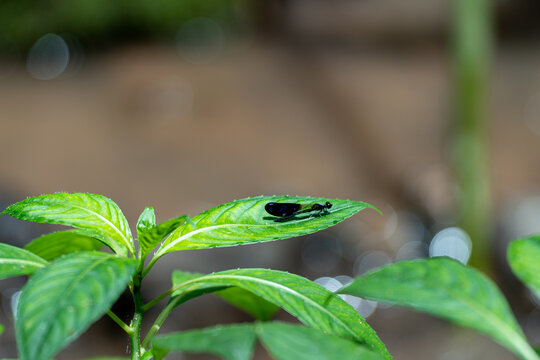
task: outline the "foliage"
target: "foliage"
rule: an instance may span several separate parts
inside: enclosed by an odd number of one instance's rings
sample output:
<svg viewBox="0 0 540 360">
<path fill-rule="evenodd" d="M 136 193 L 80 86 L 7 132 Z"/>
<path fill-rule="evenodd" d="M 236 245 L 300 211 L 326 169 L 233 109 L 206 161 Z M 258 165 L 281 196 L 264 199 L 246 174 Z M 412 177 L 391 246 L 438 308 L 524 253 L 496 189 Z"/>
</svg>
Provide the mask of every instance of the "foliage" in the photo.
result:
<svg viewBox="0 0 540 360">
<path fill-rule="evenodd" d="M 143 0 L 121 1 L 93 0 L 59 0 L 44 2 L 39 2 L 28 0 L 5 0 L 0 2 L 0 50 L 9 51 L 8 43 L 14 44 L 15 48 L 26 49 L 40 37 L 47 33 L 69 34 L 84 42 L 91 42 L 102 46 L 115 40 L 130 39 L 137 37 L 166 38 L 173 39 L 181 25 L 191 19 L 199 17 L 208 17 L 226 27 L 231 27 L 239 15 L 237 9 L 241 3 L 237 0 L 208 0 L 204 1 L 190 0 L 165 0 L 147 1 Z M 2 42 L 6 42 L 3 48 Z"/>
<path fill-rule="evenodd" d="M 373 206 L 362 202 L 308 197 L 262 196 L 234 201 L 209 210 L 190 219 L 185 215 L 157 224 L 153 208 L 145 208 L 137 223 L 137 241 L 132 235 L 127 221 L 119 207 L 111 200 L 101 195 L 82 193 L 57 193 L 29 198 L 8 207 L 3 213 L 22 220 L 67 225 L 77 229 L 48 234 L 32 241 L 23 249 L 0 243 L 0 278 L 21 275 L 32 276 L 23 288 L 17 305 L 15 327 L 20 360 L 48 360 L 83 332 L 93 322 L 106 313 L 129 335 L 132 359 L 158 358 L 169 351 L 204 351 L 235 359 L 249 358 L 257 338 L 278 359 L 298 358 L 298 347 L 292 344 L 319 343 L 328 336 L 328 341 L 319 345 L 321 353 L 333 354 L 335 348 L 355 354 L 365 354 L 366 358 L 390 359 L 389 353 L 374 331 L 352 307 L 327 289 L 297 275 L 265 269 L 238 269 L 207 275 L 177 271 L 173 275 L 173 286 L 161 296 L 145 304 L 140 297 L 143 278 L 161 257 L 171 252 L 255 243 L 304 235 L 330 227 L 362 210 Z M 269 320 L 278 308 L 283 308 L 310 328 L 275 323 L 233 326 L 154 337 L 172 310 L 187 300 L 211 292 L 263 321 Z M 264 210 L 268 202 L 292 202 L 306 207 L 330 201 L 333 207 L 325 212 L 309 210 L 286 218 L 274 217 Z M 136 304 L 131 324 L 123 323 L 109 308 L 127 286 L 130 290 Z M 141 338 L 140 327 L 145 312 L 165 298 L 170 299 L 145 337 Z M 107 246 L 113 253 L 98 251 L 103 245 Z M 288 342 L 275 340 L 284 336 Z"/>
<path fill-rule="evenodd" d="M 374 207 L 363 202 L 309 197 L 263 196 L 238 200 L 216 207 L 191 218 L 185 215 L 157 224 L 153 208 L 145 208 L 136 225 L 138 240 L 132 236 L 127 221 L 116 204 L 105 196 L 83 193 L 58 193 L 30 198 L 10 206 L 2 212 L 22 220 L 70 225 L 77 228 L 45 235 L 31 242 L 23 249 L 0 243 L 0 279 L 20 275 L 30 276 L 20 295 L 15 314 L 15 329 L 20 360 L 48 360 L 79 336 L 95 321 L 105 313 L 127 333 L 130 339 L 131 359 L 162 359 L 170 352 L 210 353 L 225 359 L 251 359 L 257 341 L 276 360 L 346 359 L 392 359 L 391 355 L 370 325 L 348 304 L 336 294 L 301 276 L 268 269 L 237 269 L 208 274 L 192 273 L 178 270 L 173 273 L 171 288 L 153 300 L 143 304 L 141 293 L 143 279 L 162 256 L 177 251 L 256 243 L 304 235 L 330 227 L 364 209 Z M 394 263 L 355 279 L 337 292 L 401 305 L 438 316 L 488 335 L 523 359 L 538 360 L 537 352 L 527 343 L 503 296 L 492 281 L 474 269 L 447 258 L 435 258 Z M 221 325 L 208 328 L 158 335 L 161 326 L 171 312 L 186 301 L 211 292 L 257 318 L 255 323 Z M 509 251 L 509 262 L 516 275 L 534 291 L 539 291 L 540 273 L 538 269 L 539 237 L 532 237 L 511 243 Z M 135 308 L 131 322 L 127 325 L 109 309 L 127 286 L 133 296 Z M 299 204 L 305 210 L 285 217 L 271 216 L 264 208 L 270 202 Z M 146 312 L 165 299 L 169 299 L 143 338 L 140 327 Z M 300 321 L 303 325 L 269 321 L 280 307 Z M 333 206 L 322 211 L 311 206 L 328 202 Z M 113 253 L 100 250 L 105 244 Z"/>
</svg>

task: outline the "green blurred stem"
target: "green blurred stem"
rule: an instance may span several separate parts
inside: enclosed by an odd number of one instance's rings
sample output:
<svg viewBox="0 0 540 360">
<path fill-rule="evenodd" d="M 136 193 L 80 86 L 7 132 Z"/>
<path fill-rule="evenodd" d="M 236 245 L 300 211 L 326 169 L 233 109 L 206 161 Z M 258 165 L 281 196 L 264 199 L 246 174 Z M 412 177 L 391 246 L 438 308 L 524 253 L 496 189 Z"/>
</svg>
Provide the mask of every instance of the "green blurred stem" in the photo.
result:
<svg viewBox="0 0 540 360">
<path fill-rule="evenodd" d="M 490 271 L 489 242 L 491 232 L 490 215 L 490 195 L 489 172 L 487 152 L 487 107 L 489 91 L 489 79 L 492 41 L 491 0 L 455 0 L 454 5 L 454 18 L 453 26 L 456 123 L 456 136 L 454 145 L 456 170 L 462 192 L 461 207 L 461 226 L 471 237 L 473 245 L 471 264 L 485 271 Z"/>
<path fill-rule="evenodd" d="M 159 258 L 160 257 L 154 256 L 151 260 L 147 267 L 146 267 L 142 273 L 142 278 L 144 278 L 152 268 L 155 264 Z"/>
<path fill-rule="evenodd" d="M 524 339 L 520 337 L 520 338 L 514 341 L 516 345 L 520 352 L 519 355 L 522 359 L 527 360 L 539 360 L 540 358 L 537 353 Z"/>
<path fill-rule="evenodd" d="M 143 310 L 146 311 L 164 299 L 169 296 L 175 291 L 177 291 L 173 289 L 170 289 L 160 295 L 153 300 L 143 306 Z"/>
<path fill-rule="evenodd" d="M 108 316 L 123 329 L 126 333 L 130 334 L 130 333 L 134 330 L 126 324 L 115 314 L 110 310 L 108 310 L 107 313 Z"/>
</svg>

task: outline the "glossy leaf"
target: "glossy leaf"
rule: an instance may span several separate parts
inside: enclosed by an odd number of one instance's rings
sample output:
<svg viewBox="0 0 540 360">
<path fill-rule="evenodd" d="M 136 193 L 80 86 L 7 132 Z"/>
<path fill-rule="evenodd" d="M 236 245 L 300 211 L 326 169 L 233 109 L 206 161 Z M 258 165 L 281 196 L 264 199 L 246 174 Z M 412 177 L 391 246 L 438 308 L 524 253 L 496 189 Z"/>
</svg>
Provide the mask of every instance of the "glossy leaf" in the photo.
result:
<svg viewBox="0 0 540 360">
<path fill-rule="evenodd" d="M 152 343 L 154 350 L 154 354 L 159 353 L 159 358 L 162 358 L 163 354 L 172 351 L 176 352 L 201 353 L 207 353 L 214 354 L 228 360 L 250 360 L 253 353 L 256 338 L 253 324 L 238 324 L 234 325 L 220 326 L 164 335 L 155 337 Z"/>
<path fill-rule="evenodd" d="M 313 233 L 337 224 L 361 210 L 373 207 L 367 203 L 356 201 L 320 198 L 284 196 L 261 196 L 234 201 L 224 204 L 204 212 L 192 218 L 193 224 L 187 223 L 175 230 L 163 243 L 156 253 L 156 257 L 178 250 L 198 249 L 238 245 L 289 238 Z M 270 202 L 291 202 L 306 205 L 317 203 L 324 203 L 328 200 L 333 206 L 326 214 L 320 214 L 316 212 L 306 213 L 287 219 L 281 219 L 265 212 L 265 205 Z"/>
<path fill-rule="evenodd" d="M 282 308 L 307 325 L 325 332 L 334 334 L 364 343 L 370 348 L 382 354 L 387 358 L 391 358 L 383 344 L 374 331 L 354 309 L 339 297 L 323 287 L 300 276 L 280 271 L 261 269 L 239 269 L 220 272 L 179 283 L 175 279 L 175 272 L 173 276 L 173 284 L 177 290 L 173 295 L 188 299 L 208 291 L 221 290 L 225 287 L 237 287 L 250 292 Z"/>
<path fill-rule="evenodd" d="M 217 291 L 214 294 L 220 297 L 225 301 L 234 306 L 246 312 L 261 321 L 268 321 L 279 309 L 279 307 L 248 291 L 237 287 L 231 287 L 226 289 Z M 178 271 L 173 272 L 173 284 L 180 284 L 187 281 L 206 276 L 206 274 Z"/>
<path fill-rule="evenodd" d="M 257 324 L 257 334 L 265 349 L 271 354 L 273 359 L 280 360 L 311 360 L 315 359 L 320 360 L 384 360 L 382 356 L 357 343 L 334 335 L 326 334 L 315 329 L 303 326 L 277 322 L 269 322 L 265 323 Z"/>
<path fill-rule="evenodd" d="M 517 240 L 510 243 L 508 251 L 508 259 L 510 266 L 517 277 L 520 278 L 540 299 L 540 236 L 530 236 L 532 237 Z"/>
<path fill-rule="evenodd" d="M 177 228 L 184 222 L 186 218 L 185 216 L 175 218 L 171 219 L 159 224 L 152 227 L 147 228 L 139 232 L 139 244 L 141 248 L 143 255 L 146 255 L 157 246 L 160 242 L 164 240 L 167 235 Z"/>
<path fill-rule="evenodd" d="M 76 338 L 93 322 L 106 312 L 126 287 L 136 267 L 136 261 L 100 252 L 82 252 L 63 256 L 43 269 L 34 274 L 23 288 L 18 304 L 16 323 L 16 335 L 21 360 L 45 360 L 49 359 L 70 342 Z"/>
<path fill-rule="evenodd" d="M 136 227 L 139 237 L 141 232 L 144 232 L 149 230 L 155 226 L 156 224 L 156 220 L 155 213 L 153 207 L 146 207 L 141 214 L 138 220 Z"/>
<path fill-rule="evenodd" d="M 0 279 L 22 275 L 29 275 L 42 268 L 48 264 L 46 260 L 26 250 L 17 247 L 2 243 L 0 243 Z"/>
<path fill-rule="evenodd" d="M 3 213 L 10 215 L 21 220 L 43 223 L 51 223 L 71 226 L 84 229 L 86 235 L 94 237 L 100 240 L 118 254 L 126 255 L 128 251 L 134 254 L 132 236 L 126 219 L 118 206 L 110 199 L 101 195 L 85 193 L 57 193 L 29 198 L 8 207 Z"/>
<path fill-rule="evenodd" d="M 239 324 L 220 326 L 169 334 L 156 337 L 153 342 L 153 348 L 159 355 L 156 359 L 160 359 L 169 352 L 206 353 L 214 354 L 226 360 L 246 360 L 251 359 L 254 350 L 256 338 L 260 339 L 264 347 L 276 360 L 332 360 L 336 359 L 345 360 L 383 360 L 383 357 L 359 344 L 352 341 L 328 334 L 303 326 L 277 322 L 266 322 L 254 324 Z"/>
<path fill-rule="evenodd" d="M 439 316 L 459 325 L 471 328 L 488 335 L 520 356 L 524 359 L 538 359 L 527 343 L 505 299 L 493 282 L 481 273 L 454 260 L 447 258 L 433 258 L 428 259 L 398 262 L 381 268 L 356 279 L 350 284 L 342 288 L 339 293 L 354 295 L 377 301 L 384 301 L 412 308 L 424 312 Z"/>
<path fill-rule="evenodd" d="M 63 255 L 75 252 L 98 250 L 103 247 L 103 243 L 95 238 L 86 235 L 77 230 L 66 230 L 47 234 L 37 238 L 24 247 L 25 249 L 49 261 L 53 260 Z"/>
<path fill-rule="evenodd" d="M 223 290 L 217 291 L 215 294 L 220 297 L 228 303 L 243 310 L 255 318 L 262 321 L 269 321 L 279 309 L 279 307 L 250 292 L 240 288 L 233 287 Z"/>
</svg>

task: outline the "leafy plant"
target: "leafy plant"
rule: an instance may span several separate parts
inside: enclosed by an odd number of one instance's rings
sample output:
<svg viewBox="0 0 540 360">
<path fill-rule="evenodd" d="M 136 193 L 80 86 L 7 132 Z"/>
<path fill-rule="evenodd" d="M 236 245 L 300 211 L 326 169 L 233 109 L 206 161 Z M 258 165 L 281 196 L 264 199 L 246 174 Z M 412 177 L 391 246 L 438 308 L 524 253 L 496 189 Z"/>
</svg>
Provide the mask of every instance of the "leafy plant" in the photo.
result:
<svg viewBox="0 0 540 360">
<path fill-rule="evenodd" d="M 330 227 L 364 209 L 373 207 L 367 203 L 345 200 L 303 197 L 263 196 L 234 201 L 209 210 L 190 219 L 185 215 L 157 224 L 153 208 L 144 209 L 136 226 L 138 240 L 134 240 L 122 212 L 111 200 L 100 195 L 59 193 L 30 198 L 10 206 L 3 213 L 25 220 L 69 225 L 77 228 L 43 236 L 31 242 L 23 249 L 0 243 L 0 278 L 30 274 L 30 279 L 22 289 L 15 316 L 15 331 L 21 360 L 48 360 L 82 333 L 95 320 L 106 313 L 130 336 L 131 359 L 162 359 L 171 352 L 212 353 L 226 360 L 246 360 L 252 358 L 257 340 L 276 360 L 347 359 L 385 360 L 391 357 L 383 342 L 361 316 L 335 293 L 298 275 L 267 269 L 237 269 L 208 274 L 175 271 L 172 275 L 172 286 L 168 291 L 145 304 L 141 298 L 142 281 L 157 261 L 170 252 L 254 243 L 281 239 L 307 234 Z M 505 299 L 493 282 L 476 270 L 449 258 L 433 258 L 400 262 L 382 267 L 354 280 L 336 292 L 400 305 L 431 314 L 490 336 L 522 359 L 539 360 L 538 349 L 533 349 L 527 342 Z M 255 323 L 235 324 L 157 335 L 161 326 L 171 312 L 186 301 L 208 293 L 213 293 L 255 317 Z M 540 293 L 540 237 L 535 236 L 510 243 L 508 257 L 512 270 L 536 294 Z M 109 309 L 126 286 L 130 289 L 136 307 L 131 322 L 127 325 Z M 273 216 L 264 210 L 269 202 L 300 204 L 305 210 L 283 217 Z M 169 299 L 145 336 L 141 336 L 141 323 L 147 311 L 165 299 Z M 269 321 L 280 307 L 299 320 L 303 325 Z M 327 200 L 332 205 L 324 211 L 309 210 L 313 204 L 326 204 Z M 115 253 L 99 251 L 104 244 Z"/>
<path fill-rule="evenodd" d="M 494 284 L 486 277 L 475 270 L 452 259 L 442 257 L 438 258 L 404 261 L 383 267 L 356 279 L 350 284 L 339 290 L 340 293 L 361 296 L 368 299 L 388 302 L 408 307 L 444 318 L 456 324 L 474 329 L 492 337 L 497 341 L 525 359 L 536 359 L 526 341 L 503 296 Z"/>
<path fill-rule="evenodd" d="M 288 238 L 311 233 L 333 226 L 361 210 L 374 207 L 363 202 L 306 197 L 262 196 L 234 201 L 206 211 L 190 219 L 185 215 L 157 224 L 154 211 L 150 206 L 144 209 L 137 223 L 137 241 L 132 235 L 127 221 L 120 209 L 113 201 L 101 195 L 82 193 L 57 193 L 29 198 L 8 207 L 2 213 L 23 220 L 72 226 L 76 229 L 48 234 L 32 241 L 23 249 L 0 243 L 0 278 L 22 275 L 31 275 L 22 290 L 14 316 L 20 360 L 48 360 L 81 334 L 96 320 L 106 313 L 130 336 L 131 359 L 160 359 L 171 351 L 204 352 L 213 353 L 228 359 L 249 359 L 257 338 L 275 359 L 335 358 L 336 354 L 344 354 L 339 358 L 391 359 L 388 351 L 375 332 L 355 310 L 338 296 L 317 284 L 297 275 L 265 269 L 237 269 L 206 275 L 178 271 L 173 274 L 171 289 L 148 303 L 142 303 L 141 292 L 144 278 L 162 256 L 176 251 L 248 244 Z M 259 320 L 253 324 L 240 324 L 155 336 L 172 310 L 186 301 L 207 293 L 215 293 L 226 301 L 255 316 Z M 131 322 L 127 325 L 109 309 L 127 286 L 136 306 Z M 264 209 L 269 202 L 299 204 L 309 210 L 285 217 L 273 216 Z M 141 334 L 141 325 L 146 311 L 165 299 L 169 299 L 147 334 Z M 300 320 L 305 326 L 266 321 L 281 307 Z M 309 211 L 310 205 L 331 202 L 331 209 Z M 104 244 L 114 253 L 100 251 Z"/>
</svg>

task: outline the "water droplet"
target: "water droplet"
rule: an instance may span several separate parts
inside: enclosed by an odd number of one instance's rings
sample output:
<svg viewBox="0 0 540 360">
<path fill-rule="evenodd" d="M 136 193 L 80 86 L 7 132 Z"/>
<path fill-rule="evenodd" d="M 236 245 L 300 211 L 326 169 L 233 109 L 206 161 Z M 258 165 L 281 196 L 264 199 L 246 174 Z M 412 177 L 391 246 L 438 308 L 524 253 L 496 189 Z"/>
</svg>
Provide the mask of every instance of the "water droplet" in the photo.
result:
<svg viewBox="0 0 540 360">
<path fill-rule="evenodd" d="M 68 45 L 63 38 L 55 34 L 46 34 L 36 41 L 30 50 L 27 60 L 27 72 L 33 77 L 40 80 L 50 80 L 55 78 L 62 74 L 66 70 L 70 57 Z"/>
<path fill-rule="evenodd" d="M 469 236 L 463 229 L 456 227 L 451 227 L 442 230 L 435 235 L 430 243 L 429 252 L 429 257 L 447 256 L 466 264 L 471 254 L 472 244 Z"/>
</svg>

